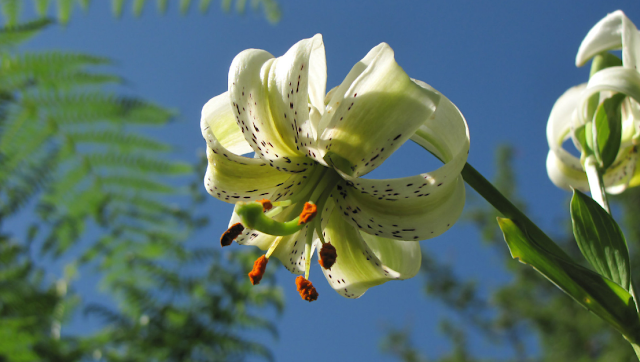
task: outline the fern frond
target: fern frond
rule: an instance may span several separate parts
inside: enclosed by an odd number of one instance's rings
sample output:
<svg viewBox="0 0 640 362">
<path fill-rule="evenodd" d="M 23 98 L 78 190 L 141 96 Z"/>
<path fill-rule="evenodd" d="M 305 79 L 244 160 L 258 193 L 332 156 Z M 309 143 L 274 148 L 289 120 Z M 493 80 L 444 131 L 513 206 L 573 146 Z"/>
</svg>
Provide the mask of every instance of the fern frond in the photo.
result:
<svg viewBox="0 0 640 362">
<path fill-rule="evenodd" d="M 208 12 L 211 2 L 211 0 L 200 0 L 199 9 L 200 12 L 204 14 L 204 13 Z"/>
<path fill-rule="evenodd" d="M 143 136 L 130 133 L 125 133 L 112 130 L 92 130 L 85 132 L 77 130 L 73 130 L 65 133 L 67 139 L 75 144 L 93 144 L 109 146 L 116 148 L 123 153 L 130 153 L 131 151 L 138 150 L 165 152 L 171 150 L 171 146 L 148 137 Z"/>
<path fill-rule="evenodd" d="M 134 16 L 138 17 L 141 16 L 146 1 L 144 0 L 134 0 L 133 3 L 133 7 L 132 9 Z"/>
<path fill-rule="evenodd" d="M 10 48 L 18 45 L 28 40 L 34 36 L 40 31 L 52 23 L 52 21 L 48 19 L 40 19 L 16 25 L 6 25 L 2 28 L 0 28 L 0 51 L 6 51 Z"/>
<path fill-rule="evenodd" d="M 103 93 L 93 92 L 78 93 L 60 92 L 43 94 L 23 93 L 23 105 L 30 107 L 37 107 L 41 113 L 51 118 L 59 125 L 69 125 L 83 123 L 94 123 L 100 121 L 110 123 L 129 124 L 154 125 L 164 124 L 174 115 L 165 109 L 151 103 L 144 102 L 135 98 L 119 97 Z"/>
<path fill-rule="evenodd" d="M 175 162 L 169 162 L 157 159 L 134 155 L 130 156 L 107 154 L 90 154 L 86 156 L 93 166 L 98 167 L 116 168 L 134 170 L 145 172 L 176 175 L 188 174 L 193 170 L 190 164 Z"/>
<path fill-rule="evenodd" d="M 49 74 L 57 72 L 65 72 L 84 69 L 89 66 L 108 65 L 112 63 L 108 58 L 79 53 L 53 51 L 44 53 L 34 53 L 30 52 L 17 55 L 5 56 L 2 61 L 2 71 L 8 73 L 18 72 L 27 73 L 33 76 L 39 76 L 43 74 Z"/>
<path fill-rule="evenodd" d="M 19 20 L 22 10 L 22 0 L 1 0 L 0 5 L 0 9 L 2 13 L 6 20 L 6 24 L 9 26 L 13 26 L 17 24 Z"/>
<path fill-rule="evenodd" d="M 180 0 L 179 7 L 180 13 L 183 14 L 183 15 L 188 13 L 190 5 L 191 5 L 191 0 Z"/>
<path fill-rule="evenodd" d="M 112 0 L 112 12 L 113 14 L 116 18 L 120 18 L 122 16 L 124 4 L 124 0 Z"/>
<path fill-rule="evenodd" d="M 115 175 L 100 178 L 100 183 L 108 189 L 117 189 L 119 190 L 126 189 L 142 193 L 157 193 L 170 194 L 175 192 L 175 187 L 168 185 L 164 183 L 152 180 L 146 177 L 134 176 L 123 176 Z"/>
<path fill-rule="evenodd" d="M 34 3 L 35 3 L 36 13 L 41 17 L 45 17 L 47 13 L 49 6 L 49 0 L 35 0 Z"/>
<path fill-rule="evenodd" d="M 165 14 L 166 13 L 168 0 L 157 0 L 157 5 L 158 9 L 161 14 Z M 146 0 L 142 0 L 143 2 Z"/>
<path fill-rule="evenodd" d="M 67 24 L 69 21 L 72 13 L 74 0 L 58 0 L 57 3 L 58 4 L 57 8 L 58 20 L 63 24 Z"/>
</svg>

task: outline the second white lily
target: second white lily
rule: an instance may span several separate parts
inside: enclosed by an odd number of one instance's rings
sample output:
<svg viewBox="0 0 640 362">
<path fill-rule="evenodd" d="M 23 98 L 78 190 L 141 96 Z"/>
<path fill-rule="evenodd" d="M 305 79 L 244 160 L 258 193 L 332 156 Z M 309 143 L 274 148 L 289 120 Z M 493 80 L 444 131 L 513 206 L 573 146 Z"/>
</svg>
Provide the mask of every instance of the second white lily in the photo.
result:
<svg viewBox="0 0 640 362">
<path fill-rule="evenodd" d="M 567 189 L 571 187 L 583 190 L 589 190 L 589 182 L 582 162 L 562 147 L 564 141 L 572 137 L 577 150 L 582 150 L 580 144 L 575 137 L 574 131 L 588 122 L 588 101 L 592 95 L 600 93 L 600 102 L 616 93 L 623 93 L 627 96 L 622 105 L 622 133 L 620 149 L 614 162 L 603 175 L 603 182 L 607 192 L 615 194 L 623 191 L 628 187 L 640 185 L 640 168 L 637 150 L 640 134 L 640 74 L 637 70 L 640 66 L 640 34 L 635 26 L 622 11 L 616 11 L 603 18 L 590 30 L 580 46 L 576 59 L 576 65 L 580 67 L 599 53 L 611 50 L 622 49 L 622 66 L 610 67 L 599 71 L 590 78 L 589 82 L 569 89 L 557 100 L 551 112 L 547 126 L 547 138 L 550 149 L 547 159 L 547 169 L 550 179 L 558 186 Z"/>
</svg>

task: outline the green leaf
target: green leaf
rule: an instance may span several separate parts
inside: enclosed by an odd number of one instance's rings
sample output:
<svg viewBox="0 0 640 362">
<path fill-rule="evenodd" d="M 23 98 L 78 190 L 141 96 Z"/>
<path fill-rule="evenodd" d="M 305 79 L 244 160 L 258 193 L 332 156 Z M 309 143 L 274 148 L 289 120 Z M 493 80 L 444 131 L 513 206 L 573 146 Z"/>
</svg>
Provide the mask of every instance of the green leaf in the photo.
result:
<svg viewBox="0 0 640 362">
<path fill-rule="evenodd" d="M 594 149 L 596 158 L 601 169 L 605 170 L 613 164 L 619 151 L 621 140 L 622 121 L 621 118 L 621 104 L 627 95 L 619 93 L 603 101 L 598 107 L 593 125 Z"/>
<path fill-rule="evenodd" d="M 574 135 L 578 141 L 582 148 L 582 153 L 588 155 L 593 153 L 592 149 L 590 144 L 592 139 L 591 135 L 591 131 L 590 131 L 592 127 L 589 127 L 589 122 L 587 125 L 583 125 L 575 129 Z"/>
<path fill-rule="evenodd" d="M 523 233 L 520 229 L 512 220 L 498 217 L 498 221 L 513 258 L 517 258 L 523 263 L 531 266 L 580 304 L 610 324 L 632 341 L 637 341 L 640 336 L 640 322 L 632 295 L 620 286 L 606 278 L 572 262 L 558 258 L 545 250 Z"/>
<path fill-rule="evenodd" d="M 603 276 L 615 282 L 627 290 L 630 290 L 630 265 L 628 249 L 624 235 L 615 220 L 595 201 L 578 190 L 574 190 L 574 194 L 571 203 L 571 212 L 574 236 L 582 253 L 592 266 Z"/>
<path fill-rule="evenodd" d="M 606 52 L 602 52 L 594 57 L 591 65 L 590 74 L 590 78 L 599 71 L 610 67 L 617 66 L 621 66 L 622 62 L 620 58 L 610 53 Z M 587 119 L 589 120 L 593 119 L 593 117 L 598 107 L 600 98 L 600 92 L 592 95 L 589 99 L 587 107 Z"/>
</svg>

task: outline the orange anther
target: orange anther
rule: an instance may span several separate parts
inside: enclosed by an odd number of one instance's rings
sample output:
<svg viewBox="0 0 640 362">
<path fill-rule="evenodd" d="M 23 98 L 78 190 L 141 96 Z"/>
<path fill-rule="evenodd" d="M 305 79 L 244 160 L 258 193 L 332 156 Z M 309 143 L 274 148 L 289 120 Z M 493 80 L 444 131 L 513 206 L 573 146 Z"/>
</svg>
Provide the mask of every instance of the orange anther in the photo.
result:
<svg viewBox="0 0 640 362">
<path fill-rule="evenodd" d="M 224 232 L 220 239 L 222 247 L 230 245 L 243 231 L 244 230 L 244 226 L 240 223 L 234 223 L 228 230 Z"/>
<path fill-rule="evenodd" d="M 266 199 L 261 199 L 263 200 L 256 200 L 256 202 L 261 203 L 263 207 L 263 211 L 267 211 L 271 209 L 272 209 L 273 206 L 271 202 L 270 201 Z"/>
<path fill-rule="evenodd" d="M 265 255 L 260 256 L 254 263 L 252 271 L 248 275 L 251 281 L 252 285 L 259 284 L 265 272 L 268 261 Z"/>
<path fill-rule="evenodd" d="M 312 203 L 306 202 L 302 211 L 299 217 L 298 225 L 306 224 L 307 223 L 313 220 L 313 219 L 317 213 L 317 209 L 316 205 Z"/>
<path fill-rule="evenodd" d="M 335 247 L 330 244 L 332 243 L 324 243 L 320 251 L 320 257 L 319 264 L 325 269 L 330 270 L 336 261 L 337 255 Z"/>
<path fill-rule="evenodd" d="M 302 298 L 303 299 L 309 301 L 309 302 L 317 300 L 318 294 L 315 288 L 310 281 L 309 281 L 302 276 L 298 276 L 296 279 L 297 290 Z"/>
</svg>

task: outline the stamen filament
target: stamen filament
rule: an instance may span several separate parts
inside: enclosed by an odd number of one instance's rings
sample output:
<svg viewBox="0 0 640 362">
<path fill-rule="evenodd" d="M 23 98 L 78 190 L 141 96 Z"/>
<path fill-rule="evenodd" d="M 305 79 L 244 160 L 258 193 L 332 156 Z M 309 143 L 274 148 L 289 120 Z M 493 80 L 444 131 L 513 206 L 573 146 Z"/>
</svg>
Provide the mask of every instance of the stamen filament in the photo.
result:
<svg viewBox="0 0 640 362">
<path fill-rule="evenodd" d="M 283 207 L 280 206 L 273 208 L 264 214 L 266 215 L 266 216 L 271 218 L 277 215 L 283 211 L 284 209 Z"/>
<path fill-rule="evenodd" d="M 270 257 L 275 250 L 279 244 L 283 237 L 284 236 L 281 236 L 277 237 L 269 248 L 265 256 L 266 256 L 267 259 L 270 258 Z"/>
<path fill-rule="evenodd" d="M 307 229 L 305 244 L 305 279 L 309 280 L 309 276 L 311 257 L 311 252 L 313 240 L 313 236 L 314 230 L 310 225 Z"/>
<path fill-rule="evenodd" d="M 282 201 L 278 201 L 270 203 L 275 207 L 281 206 L 284 207 L 289 206 L 293 203 L 292 202 L 291 200 L 284 200 Z"/>
</svg>

